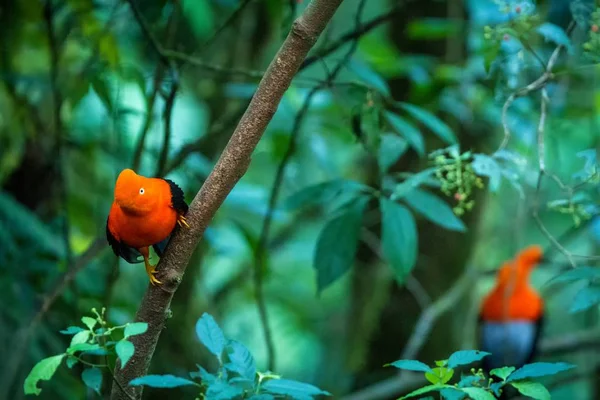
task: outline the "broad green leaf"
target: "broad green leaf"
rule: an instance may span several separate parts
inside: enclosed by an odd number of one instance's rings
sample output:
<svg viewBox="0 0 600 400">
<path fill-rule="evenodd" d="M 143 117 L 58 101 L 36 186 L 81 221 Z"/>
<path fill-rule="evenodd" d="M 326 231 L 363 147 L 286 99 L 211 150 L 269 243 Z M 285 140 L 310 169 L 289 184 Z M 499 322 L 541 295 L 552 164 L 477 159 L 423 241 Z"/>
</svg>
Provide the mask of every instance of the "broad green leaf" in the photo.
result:
<svg viewBox="0 0 600 400">
<path fill-rule="evenodd" d="M 221 361 L 222 354 L 226 344 L 226 339 L 221 329 L 210 314 L 204 312 L 203 314 L 196 324 L 196 333 L 199 339 L 207 348 L 214 355 Z"/>
<path fill-rule="evenodd" d="M 385 95 L 389 95 L 390 91 L 387 82 L 376 72 L 365 63 L 354 59 L 347 64 L 349 69 L 355 73 L 361 81 Z"/>
<path fill-rule="evenodd" d="M 385 133 L 381 135 L 381 144 L 378 150 L 378 161 L 381 174 L 384 173 L 406 152 L 408 145 L 405 140 L 394 134 Z"/>
<path fill-rule="evenodd" d="M 242 389 L 245 390 L 253 390 L 255 387 L 255 383 L 254 379 L 252 380 L 242 377 L 235 377 L 228 380 L 229 384 Z"/>
<path fill-rule="evenodd" d="M 511 382 L 511 385 L 514 387 L 522 394 L 537 400 L 551 400 L 551 396 L 548 390 L 541 384 L 537 382 L 532 382 L 527 380 L 525 381 Z"/>
<path fill-rule="evenodd" d="M 244 391 L 242 388 L 228 384 L 227 382 L 221 381 L 216 381 L 209 384 L 206 393 L 206 399 L 225 400 L 231 400 L 240 398 Z"/>
<path fill-rule="evenodd" d="M 87 368 L 82 372 L 81 377 L 86 386 L 93 390 L 100 395 L 100 391 L 102 384 L 102 374 L 100 370 L 95 367 Z"/>
<path fill-rule="evenodd" d="M 229 370 L 237 373 L 247 379 L 252 381 L 255 379 L 256 371 L 256 365 L 253 357 L 249 350 L 244 345 L 239 342 L 234 340 L 230 340 L 226 348 L 226 352 L 230 362 L 224 365 Z"/>
<path fill-rule="evenodd" d="M 71 369 L 74 365 L 78 363 L 78 361 L 76 357 L 69 355 L 66 360 L 66 364 L 69 369 Z"/>
<path fill-rule="evenodd" d="M 24 393 L 38 395 L 41 393 L 41 389 L 36 386 L 40 380 L 50 380 L 66 354 L 55 355 L 41 360 L 34 366 L 24 381 Z"/>
<path fill-rule="evenodd" d="M 203 381 L 203 383 L 211 383 L 218 379 L 217 378 L 214 374 L 212 374 L 207 371 L 201 366 L 197 364 L 198 371 L 193 371 L 189 373 L 190 377 L 195 379 L 199 379 Z"/>
<path fill-rule="evenodd" d="M 97 321 L 96 319 L 89 317 L 85 316 L 80 320 L 91 330 L 93 330 L 94 326 L 96 325 Z"/>
<path fill-rule="evenodd" d="M 448 366 L 451 368 L 455 368 L 462 365 L 467 365 L 480 360 L 492 353 L 476 350 L 461 350 L 456 352 L 455 352 L 449 357 L 448 362 Z"/>
<path fill-rule="evenodd" d="M 84 330 L 86 331 L 83 331 L 79 332 L 72 337 L 69 348 L 70 347 L 72 347 L 78 344 L 85 343 L 87 342 L 91 335 L 90 331 Z"/>
<path fill-rule="evenodd" d="M 441 390 L 445 388 L 453 388 L 453 386 L 447 385 L 429 385 L 424 387 L 423 387 L 416 390 L 400 398 L 399 400 L 419 396 L 432 391 L 437 391 Z"/>
<path fill-rule="evenodd" d="M 129 360 L 133 356 L 135 349 L 133 343 L 124 339 L 116 343 L 115 349 L 118 356 L 121 361 L 121 368 L 124 368 Z"/>
<path fill-rule="evenodd" d="M 412 175 L 409 177 L 395 187 L 394 192 L 391 197 L 392 201 L 404 197 L 413 191 L 414 189 L 419 187 L 424 184 L 431 182 L 434 173 L 436 169 L 434 168 L 429 168 Z"/>
<path fill-rule="evenodd" d="M 402 117 L 386 110 L 384 113 L 386 119 L 394 131 L 395 131 L 405 139 L 415 150 L 420 156 L 423 156 L 425 152 L 425 144 L 421 132 L 417 128 Z"/>
<path fill-rule="evenodd" d="M 569 311 L 571 313 L 581 312 L 599 304 L 600 302 L 600 286 L 590 285 L 583 288 L 576 294 Z"/>
<path fill-rule="evenodd" d="M 544 376 L 553 375 L 574 368 L 574 365 L 562 362 L 553 363 L 547 362 L 536 362 L 538 363 L 527 364 L 513 372 L 506 381 L 511 382 L 531 378 L 535 378 Z"/>
<path fill-rule="evenodd" d="M 118 45 L 117 41 L 113 35 L 105 33 L 98 40 L 98 52 L 102 59 L 106 61 L 111 68 L 117 67 L 119 60 L 119 52 Z"/>
<path fill-rule="evenodd" d="M 275 400 L 275 397 L 269 394 L 256 394 L 248 398 L 248 400 Z"/>
<path fill-rule="evenodd" d="M 457 143 L 457 139 L 450 127 L 441 120 L 435 115 L 427 110 L 409 103 L 399 102 L 398 105 L 416 119 L 424 125 L 445 142 L 452 145 Z"/>
<path fill-rule="evenodd" d="M 403 198 L 406 203 L 432 222 L 447 229 L 460 232 L 465 232 L 466 228 L 463 222 L 454 213 L 449 205 L 437 196 L 430 193 L 424 190 L 418 189 L 414 189 Z"/>
<path fill-rule="evenodd" d="M 394 362 L 386 365 L 394 366 L 399 369 L 414 371 L 423 372 L 428 372 L 432 369 L 427 365 L 419 361 L 415 360 L 398 360 Z"/>
<path fill-rule="evenodd" d="M 512 366 L 507 366 L 505 367 L 497 368 L 493 369 L 490 371 L 490 375 L 496 376 L 504 381 L 508 378 L 508 377 L 516 368 Z"/>
<path fill-rule="evenodd" d="M 491 67 L 492 63 L 497 59 L 501 49 L 501 43 L 498 41 L 493 41 L 493 43 L 490 39 L 484 48 L 483 52 L 484 64 L 484 68 L 485 72 L 489 74 Z"/>
<path fill-rule="evenodd" d="M 463 375 L 460 380 L 458 384 L 458 388 L 477 386 L 476 383 L 478 383 L 483 380 L 480 376 L 476 375 Z"/>
<path fill-rule="evenodd" d="M 382 215 L 382 246 L 383 254 L 387 261 L 395 272 L 398 278 L 402 280 L 410 273 L 416 263 L 418 247 L 417 230 L 414 218 L 411 212 L 405 207 L 386 198 L 381 198 L 380 204 Z"/>
<path fill-rule="evenodd" d="M 440 391 L 441 397 L 445 400 L 461 400 L 465 398 L 466 394 L 456 388 L 445 388 Z M 436 399 L 431 398 L 434 400 Z"/>
<path fill-rule="evenodd" d="M 67 352 L 70 356 L 71 355 L 77 352 L 88 352 L 95 351 L 101 349 L 100 345 L 96 343 L 77 343 L 79 344 L 72 345 L 67 348 Z"/>
<path fill-rule="evenodd" d="M 369 200 L 368 196 L 362 196 L 357 199 L 354 204 L 343 213 L 328 221 L 319 235 L 316 247 L 314 259 L 314 266 L 317 272 L 317 289 L 319 293 L 346 273 L 354 263 L 362 220 L 363 213 Z"/>
<path fill-rule="evenodd" d="M 581 280 L 588 280 L 595 279 L 600 277 L 600 268 L 588 266 L 581 266 L 576 268 L 570 269 L 564 272 L 559 274 L 550 280 L 546 285 L 564 282 L 571 282 Z"/>
<path fill-rule="evenodd" d="M 569 50 L 571 49 L 571 41 L 569 37 L 564 30 L 560 27 L 556 25 L 549 22 L 545 22 L 536 28 L 536 31 L 548 41 L 550 41 L 557 45 L 560 45 L 564 47 Z"/>
<path fill-rule="evenodd" d="M 446 384 L 452 377 L 454 373 L 454 370 L 449 368 L 443 367 L 436 367 L 430 371 L 425 373 L 425 377 L 429 382 L 433 384 L 438 385 Z"/>
<path fill-rule="evenodd" d="M 271 379 L 260 385 L 264 390 L 272 394 L 286 395 L 295 398 L 310 397 L 318 395 L 325 395 L 330 396 L 330 392 L 324 391 L 313 385 L 288 379 Z"/>
<path fill-rule="evenodd" d="M 131 386 L 138 386 L 142 385 L 157 388 L 173 388 L 177 387 L 193 385 L 197 385 L 196 383 L 190 380 L 172 375 L 168 374 L 169 375 L 149 375 L 137 378 L 133 380 L 128 384 Z"/>
<path fill-rule="evenodd" d="M 355 181 L 339 179 L 329 181 L 306 187 L 291 195 L 283 201 L 283 208 L 290 210 L 295 209 L 300 207 L 320 205 L 325 204 L 333 200 L 340 192 L 345 191 L 358 194 L 362 192 L 371 190 L 368 186 Z"/>
<path fill-rule="evenodd" d="M 61 334 L 69 335 L 73 335 L 78 333 L 84 331 L 84 329 L 80 327 L 76 326 L 69 326 L 67 329 L 63 330 L 60 331 Z"/>
<path fill-rule="evenodd" d="M 493 395 L 489 392 L 482 388 L 472 387 L 468 388 L 462 388 L 461 390 L 467 394 L 472 400 L 496 400 L 495 396 Z"/>
<path fill-rule="evenodd" d="M 111 98 L 111 90 L 110 85 L 106 77 L 101 75 L 95 75 L 91 81 L 91 85 L 93 90 L 102 102 L 106 108 L 107 113 L 111 114 L 113 110 L 113 102 Z"/>
<path fill-rule="evenodd" d="M 148 323 L 144 322 L 137 322 L 133 323 L 129 323 L 125 328 L 124 333 L 124 337 L 127 338 L 131 336 L 142 334 L 146 332 L 148 328 Z"/>
</svg>

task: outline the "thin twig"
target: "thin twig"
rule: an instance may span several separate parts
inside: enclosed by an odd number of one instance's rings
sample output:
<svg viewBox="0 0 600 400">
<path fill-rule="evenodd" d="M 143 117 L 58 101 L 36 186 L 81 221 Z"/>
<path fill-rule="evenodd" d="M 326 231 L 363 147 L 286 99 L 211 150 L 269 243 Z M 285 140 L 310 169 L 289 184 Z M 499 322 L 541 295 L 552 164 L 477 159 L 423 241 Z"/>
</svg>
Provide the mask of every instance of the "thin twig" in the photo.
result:
<svg viewBox="0 0 600 400">
<path fill-rule="evenodd" d="M 172 127 L 172 113 L 177 92 L 179 87 L 177 83 L 173 82 L 171 89 L 168 96 L 166 100 L 164 114 L 164 135 L 162 148 L 160 153 L 156 171 L 155 176 L 163 176 L 167 164 L 168 150 L 169 150 Z"/>
</svg>

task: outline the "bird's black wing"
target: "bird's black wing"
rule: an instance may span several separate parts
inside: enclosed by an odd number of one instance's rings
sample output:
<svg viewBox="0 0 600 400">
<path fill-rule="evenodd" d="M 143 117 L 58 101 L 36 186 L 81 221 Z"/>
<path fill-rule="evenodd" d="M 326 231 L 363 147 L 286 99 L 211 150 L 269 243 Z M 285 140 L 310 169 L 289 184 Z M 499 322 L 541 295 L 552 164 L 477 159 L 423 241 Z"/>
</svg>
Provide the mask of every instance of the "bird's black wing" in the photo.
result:
<svg viewBox="0 0 600 400">
<path fill-rule="evenodd" d="M 108 220 L 107 218 L 106 230 L 106 234 L 107 240 L 113 251 L 116 256 L 120 256 L 126 261 L 131 264 L 141 263 L 144 260 L 139 260 L 139 257 L 142 257 L 141 253 L 140 253 L 135 249 L 126 245 L 115 238 L 110 231 L 108 227 Z"/>
<path fill-rule="evenodd" d="M 152 246 L 157 255 L 158 255 L 161 259 L 163 255 L 167 245 L 170 241 L 171 235 L 168 236 L 168 237 L 164 239 L 160 242 L 153 245 Z"/>
<path fill-rule="evenodd" d="M 171 197 L 171 205 L 179 214 L 183 214 L 187 213 L 188 209 L 188 205 L 185 201 L 184 194 L 183 190 L 174 182 L 168 179 L 163 179 L 168 183 L 170 187 Z"/>
</svg>

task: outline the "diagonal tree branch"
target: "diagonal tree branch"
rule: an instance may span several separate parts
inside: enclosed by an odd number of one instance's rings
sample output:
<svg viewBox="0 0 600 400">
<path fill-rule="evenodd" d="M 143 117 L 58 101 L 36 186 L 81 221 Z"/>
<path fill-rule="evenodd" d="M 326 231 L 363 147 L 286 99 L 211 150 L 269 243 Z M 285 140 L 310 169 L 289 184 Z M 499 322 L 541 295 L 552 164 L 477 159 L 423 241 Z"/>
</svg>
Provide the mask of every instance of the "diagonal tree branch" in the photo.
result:
<svg viewBox="0 0 600 400">
<path fill-rule="evenodd" d="M 149 285 L 136 316 L 136 321 L 144 321 L 148 323 L 148 331 L 144 334 L 132 338 L 136 351 L 123 370 L 119 366 L 115 372 L 115 378 L 137 399 L 141 398 L 142 391 L 140 387 L 127 386 L 132 379 L 146 374 L 166 319 L 171 300 L 180 283 L 192 253 L 209 224 L 226 197 L 246 171 L 250 162 L 251 155 L 254 150 L 302 62 L 343 0 L 312 0 L 302 15 L 293 24 L 290 32 L 267 70 L 258 87 L 247 110 L 241 119 L 224 151 L 204 184 L 191 203 L 187 216 L 190 228 L 176 233 L 167 248 L 158 268 L 163 285 L 155 287 Z M 122 400 L 128 398 L 119 390 L 118 385 L 113 385 L 111 400 Z"/>
</svg>

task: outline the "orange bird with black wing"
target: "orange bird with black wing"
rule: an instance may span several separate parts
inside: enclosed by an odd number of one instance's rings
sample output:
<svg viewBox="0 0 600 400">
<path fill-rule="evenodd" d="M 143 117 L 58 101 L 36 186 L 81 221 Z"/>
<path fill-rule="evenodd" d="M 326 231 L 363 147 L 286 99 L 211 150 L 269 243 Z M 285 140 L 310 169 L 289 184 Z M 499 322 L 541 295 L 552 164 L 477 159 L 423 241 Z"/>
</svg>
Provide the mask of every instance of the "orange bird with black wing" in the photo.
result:
<svg viewBox="0 0 600 400">
<path fill-rule="evenodd" d="M 535 355 L 543 323 L 544 305 L 542 297 L 530 284 L 529 280 L 531 272 L 543 260 L 543 252 L 540 246 L 534 245 L 524 249 L 510 262 L 506 262 L 498 272 L 495 286 L 484 300 L 481 309 L 479 321 L 479 337 L 481 350 L 493 353 L 483 359 L 483 367 L 488 372 L 492 369 L 507 366 L 520 367 L 531 362 Z"/>
<path fill-rule="evenodd" d="M 188 206 L 184 199 L 184 194 L 181 188 L 171 180 L 159 178 L 150 178 L 139 175 L 130 169 L 125 169 L 119 175 L 116 182 L 114 192 L 114 200 L 107 219 L 106 230 L 107 239 L 115 254 L 132 264 L 144 262 L 149 279 L 153 285 L 162 283 L 155 277 L 155 265 L 150 264 L 148 247 L 152 246 L 159 257 L 162 257 L 165 248 L 173 232 L 177 225 L 189 227 L 185 218 Z M 138 259 L 142 256 L 143 260 Z"/>
</svg>

